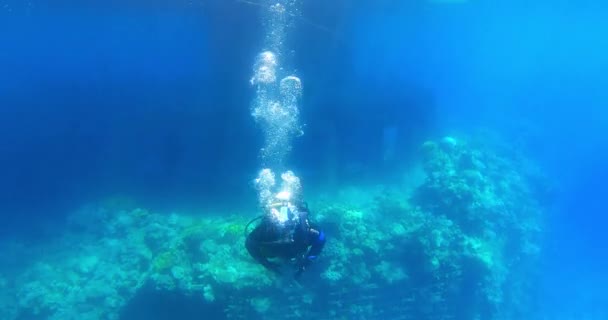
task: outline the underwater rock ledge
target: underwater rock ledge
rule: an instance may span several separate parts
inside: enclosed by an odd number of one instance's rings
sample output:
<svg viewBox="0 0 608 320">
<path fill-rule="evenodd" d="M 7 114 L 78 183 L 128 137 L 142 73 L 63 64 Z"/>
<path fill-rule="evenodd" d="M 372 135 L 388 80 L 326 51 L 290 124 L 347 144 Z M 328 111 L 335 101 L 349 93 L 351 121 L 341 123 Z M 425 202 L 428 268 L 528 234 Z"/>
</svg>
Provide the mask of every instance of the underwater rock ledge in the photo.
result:
<svg viewBox="0 0 608 320">
<path fill-rule="evenodd" d="M 492 147 L 477 145 L 463 139 L 447 137 L 440 140 L 425 142 L 422 149 L 426 179 L 411 195 L 382 186 L 359 186 L 338 191 L 337 197 L 311 196 L 312 218 L 329 234 L 326 248 L 318 263 L 305 272 L 302 284 L 269 274 L 250 258 L 244 247 L 244 227 L 251 217 L 243 215 L 205 216 L 154 213 L 140 208 L 129 210 L 98 204 L 85 207 L 71 216 L 65 236 L 36 249 L 40 253 L 26 269 L 4 270 L 0 273 L 1 313 L 9 319 L 125 319 L 125 310 L 133 310 L 151 291 L 176 293 L 195 304 L 198 300 L 200 313 L 219 312 L 227 319 L 301 319 L 313 317 L 337 319 L 365 319 L 382 316 L 395 319 L 523 319 L 532 306 L 541 240 L 543 208 L 535 196 L 533 183 L 540 180 L 527 171 L 525 160 L 498 153 Z"/>
</svg>

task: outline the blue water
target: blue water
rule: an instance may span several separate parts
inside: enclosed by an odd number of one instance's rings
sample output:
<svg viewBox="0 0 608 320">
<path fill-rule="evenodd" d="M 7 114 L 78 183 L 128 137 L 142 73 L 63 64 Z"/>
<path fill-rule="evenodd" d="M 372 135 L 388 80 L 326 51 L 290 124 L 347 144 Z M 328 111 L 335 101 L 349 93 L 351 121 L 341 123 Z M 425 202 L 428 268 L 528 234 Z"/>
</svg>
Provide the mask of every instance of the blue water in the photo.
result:
<svg viewBox="0 0 608 320">
<path fill-rule="evenodd" d="M 600 319 L 608 302 L 602 289 L 608 285 L 608 240 L 605 235 L 608 170 L 608 3 L 600 0 L 479 1 L 313 1 L 302 1 L 302 14 L 291 31 L 289 46 L 294 52 L 292 64 L 305 85 L 300 111 L 306 134 L 295 140 L 289 162 L 310 189 L 336 188 L 381 180 L 391 184 L 400 181 L 393 172 L 416 162 L 421 143 L 447 135 L 468 134 L 480 129 L 496 132 L 521 150 L 545 172 L 552 187 L 547 202 L 545 242 L 540 269 L 541 287 L 537 319 Z M 237 1 L 74 1 L 0 1 L 0 210 L 3 221 L 0 228 L 3 239 L 21 238 L 33 243 L 62 232 L 60 226 L 70 213 L 88 202 L 123 194 L 155 211 L 223 211 L 254 210 L 256 199 L 251 183 L 259 168 L 258 152 L 262 139 L 249 112 L 254 92 L 249 84 L 255 55 L 262 49 L 259 5 Z"/>
</svg>

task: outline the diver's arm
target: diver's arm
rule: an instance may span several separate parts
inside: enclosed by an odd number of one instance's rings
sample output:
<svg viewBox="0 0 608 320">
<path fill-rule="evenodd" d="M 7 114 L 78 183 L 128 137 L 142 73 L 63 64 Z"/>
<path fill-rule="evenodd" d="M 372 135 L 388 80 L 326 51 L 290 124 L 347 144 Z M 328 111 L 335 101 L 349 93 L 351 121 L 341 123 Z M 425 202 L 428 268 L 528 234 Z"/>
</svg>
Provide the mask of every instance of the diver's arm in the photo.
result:
<svg viewBox="0 0 608 320">
<path fill-rule="evenodd" d="M 304 257 L 307 260 L 314 260 L 321 252 L 325 244 L 325 235 L 322 231 L 315 229 L 315 227 L 311 225 L 310 221 L 308 219 L 308 212 L 303 210 L 300 214 L 300 230 L 305 233 L 306 241 L 310 248 Z"/>
<path fill-rule="evenodd" d="M 314 260 L 321 252 L 326 242 L 325 235 L 322 231 L 310 228 L 309 233 L 309 239 L 311 246 L 306 255 L 307 260 Z"/>
<path fill-rule="evenodd" d="M 309 231 L 308 236 L 310 247 L 308 251 L 302 258 L 299 262 L 298 270 L 294 276 L 295 278 L 299 278 L 299 277 L 305 270 L 318 256 L 321 252 L 326 242 L 325 235 L 322 231 L 310 228 Z"/>
</svg>

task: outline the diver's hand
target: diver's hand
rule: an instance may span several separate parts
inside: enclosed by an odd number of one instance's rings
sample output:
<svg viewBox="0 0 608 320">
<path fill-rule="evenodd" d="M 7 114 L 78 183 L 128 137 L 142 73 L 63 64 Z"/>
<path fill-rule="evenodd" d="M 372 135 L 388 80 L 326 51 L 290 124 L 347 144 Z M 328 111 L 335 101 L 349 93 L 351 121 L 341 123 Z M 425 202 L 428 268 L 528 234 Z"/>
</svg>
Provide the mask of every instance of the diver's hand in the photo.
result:
<svg viewBox="0 0 608 320">
<path fill-rule="evenodd" d="M 298 268 L 303 270 L 310 265 L 314 261 L 316 257 L 314 256 L 308 256 L 302 255 L 298 260 L 297 264 Z"/>
<path fill-rule="evenodd" d="M 305 266 L 301 265 L 297 268 L 299 269 L 294 273 L 294 279 L 298 280 L 301 276 L 302 274 L 305 270 Z"/>
<path fill-rule="evenodd" d="M 297 266 L 297 270 L 293 278 L 298 279 L 306 269 L 312 262 L 314 258 L 315 257 L 311 257 L 303 255 L 298 259 L 296 266 Z"/>
</svg>

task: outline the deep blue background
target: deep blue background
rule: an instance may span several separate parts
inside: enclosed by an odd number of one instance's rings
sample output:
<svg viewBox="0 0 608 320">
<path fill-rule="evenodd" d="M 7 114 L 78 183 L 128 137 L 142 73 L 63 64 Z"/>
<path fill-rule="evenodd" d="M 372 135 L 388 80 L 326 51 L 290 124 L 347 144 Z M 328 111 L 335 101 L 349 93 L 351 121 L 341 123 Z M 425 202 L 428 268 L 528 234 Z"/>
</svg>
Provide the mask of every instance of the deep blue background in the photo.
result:
<svg viewBox="0 0 608 320">
<path fill-rule="evenodd" d="M 314 1 L 306 1 L 293 30 L 294 65 L 305 86 L 301 112 L 306 134 L 295 142 L 291 162 L 309 186 L 393 177 L 395 168 L 411 163 L 421 140 L 483 127 L 500 132 L 539 163 L 556 186 L 556 195 L 547 219 L 547 245 L 544 274 L 548 301 L 567 301 L 562 308 L 585 309 L 608 304 L 597 292 L 608 283 L 605 275 L 608 259 L 604 227 L 608 221 L 605 207 L 608 152 L 608 35 L 608 5 L 599 0 L 577 1 L 380 1 Z M 102 1 L 86 3 L 67 1 L 7 1 L 0 9 L 0 211 L 4 220 L 2 231 L 26 234 L 34 229 L 35 221 L 57 221 L 85 202 L 113 195 L 129 195 L 157 209 L 229 208 L 256 203 L 249 183 L 257 171 L 260 136 L 248 112 L 253 93 L 248 83 L 255 54 L 262 49 L 258 7 L 239 1 Z M 383 162 L 387 128 L 394 128 L 397 135 L 397 161 Z"/>
<path fill-rule="evenodd" d="M 123 4 L 105 3 L 100 6 L 71 4 L 46 6 L 42 3 L 4 11 L 0 24 L 3 45 L 0 54 L 2 73 L 0 80 L 2 176 L 0 199 L 3 211 L 47 216 L 60 215 L 87 199 L 116 194 L 131 194 L 160 206 L 169 203 L 204 202 L 225 193 L 227 188 L 242 185 L 244 175 L 254 175 L 257 147 L 255 143 L 244 143 L 235 148 L 234 143 L 256 133 L 247 112 L 251 93 L 247 85 L 252 57 L 260 36 L 256 32 L 256 10 L 249 6 L 226 8 L 213 3 L 196 5 L 154 2 Z"/>
</svg>

